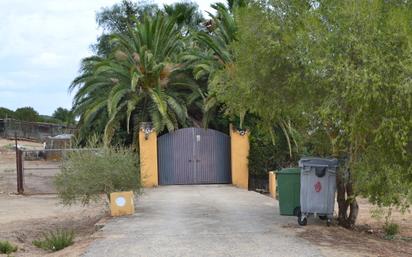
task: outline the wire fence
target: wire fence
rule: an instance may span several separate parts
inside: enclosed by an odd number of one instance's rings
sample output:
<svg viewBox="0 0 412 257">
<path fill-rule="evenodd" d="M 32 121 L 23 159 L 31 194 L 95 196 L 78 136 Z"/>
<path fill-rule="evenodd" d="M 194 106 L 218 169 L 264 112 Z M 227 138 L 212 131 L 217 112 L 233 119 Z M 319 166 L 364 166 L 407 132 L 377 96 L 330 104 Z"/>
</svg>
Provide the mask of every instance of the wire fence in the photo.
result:
<svg viewBox="0 0 412 257">
<path fill-rule="evenodd" d="M 47 137 L 52 136 L 64 134 L 73 134 L 77 131 L 76 127 L 57 124 L 46 123 L 36 122 L 30 122 L 11 119 L 0 119 L 0 137 L 7 138 L 14 138 L 15 136 L 19 139 L 25 139 L 39 141 L 44 141 Z"/>
<path fill-rule="evenodd" d="M 76 151 L 92 151 L 96 152 L 100 149 L 87 149 L 84 148 L 80 149 L 47 149 L 37 150 L 17 149 L 16 155 L 17 179 L 17 191 L 21 194 L 55 194 L 57 191 L 54 185 L 54 178 L 61 170 L 64 163 L 71 152 Z"/>
</svg>

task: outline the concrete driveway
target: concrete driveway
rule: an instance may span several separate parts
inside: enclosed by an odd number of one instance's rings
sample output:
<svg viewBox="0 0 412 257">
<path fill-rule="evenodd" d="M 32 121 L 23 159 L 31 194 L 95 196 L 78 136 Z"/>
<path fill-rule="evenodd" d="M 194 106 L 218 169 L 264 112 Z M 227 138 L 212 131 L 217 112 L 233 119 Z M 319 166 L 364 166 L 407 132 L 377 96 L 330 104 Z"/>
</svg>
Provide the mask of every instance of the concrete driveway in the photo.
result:
<svg viewBox="0 0 412 257">
<path fill-rule="evenodd" d="M 101 238 L 93 243 L 87 251 L 84 256 L 146 256 L 278 256 L 322 256 L 320 250 L 305 240 L 297 237 L 289 230 L 280 226 L 290 223 L 296 223 L 296 218 L 279 216 L 277 202 L 270 198 L 257 193 L 240 189 L 227 185 L 199 185 L 195 186 L 165 186 L 147 190 L 136 202 L 136 215 L 112 219 L 103 229 Z"/>
</svg>

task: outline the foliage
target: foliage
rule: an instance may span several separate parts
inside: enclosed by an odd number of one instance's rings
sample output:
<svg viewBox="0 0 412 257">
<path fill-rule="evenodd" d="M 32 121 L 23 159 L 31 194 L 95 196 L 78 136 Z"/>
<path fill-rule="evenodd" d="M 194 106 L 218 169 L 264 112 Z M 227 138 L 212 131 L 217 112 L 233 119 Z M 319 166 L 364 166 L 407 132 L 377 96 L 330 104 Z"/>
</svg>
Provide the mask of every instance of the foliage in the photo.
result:
<svg viewBox="0 0 412 257">
<path fill-rule="evenodd" d="M 74 115 L 68 110 L 61 107 L 57 108 L 53 115 L 54 116 L 43 115 L 39 115 L 39 113 L 31 107 L 27 107 L 19 108 L 14 111 L 6 108 L 0 107 L 0 119 L 4 118 L 8 118 L 26 121 L 33 122 L 39 122 L 54 123 L 59 124 L 64 123 L 67 125 L 71 125 L 75 124 Z"/>
<path fill-rule="evenodd" d="M 15 110 L 14 114 L 14 118 L 19 120 L 28 121 L 34 122 L 39 121 L 39 113 L 36 111 L 31 107 L 23 107 Z"/>
<path fill-rule="evenodd" d="M 384 227 L 383 227 L 385 234 L 386 237 L 388 238 L 392 238 L 399 233 L 399 225 L 395 223 L 387 222 L 389 223 L 385 223 Z"/>
<path fill-rule="evenodd" d="M 276 144 L 273 144 L 272 136 L 266 133 L 265 132 L 261 125 L 261 120 L 255 116 L 250 115 L 245 118 L 245 126 L 249 127 L 250 134 L 249 138 L 250 142 L 250 149 L 248 158 L 249 172 L 251 176 L 263 177 L 267 178 L 267 174 L 268 172 L 295 165 L 297 159 L 295 157 L 291 159 L 288 152 L 288 146 L 284 137 L 276 138 Z M 282 135 L 282 129 L 278 127 L 273 129 L 275 132 L 273 136 Z"/>
<path fill-rule="evenodd" d="M 14 116 L 14 112 L 12 110 L 2 107 L 0 107 L 0 118 L 13 118 Z"/>
<path fill-rule="evenodd" d="M 73 81 L 72 88 L 80 89 L 75 97 L 74 110 L 79 116 L 82 131 L 105 131 L 106 142 L 131 130 L 136 131 L 137 124 L 142 121 L 152 121 L 159 132 L 170 131 L 183 126 L 198 125 L 201 119 L 204 126 L 221 126 L 229 120 L 238 122 L 241 129 L 251 116 L 258 120 L 250 128 L 257 131 L 251 138 L 250 170 L 258 173 L 265 172 L 277 165 L 285 165 L 303 155 L 332 156 L 339 158 L 341 164 L 337 176 L 339 223 L 349 228 L 355 223 L 358 210 L 356 197 L 361 194 L 379 206 L 407 208 L 412 201 L 412 89 L 410 76 L 412 69 L 412 6 L 408 1 L 302 0 L 240 1 L 214 4 L 215 13 L 204 23 L 194 4 L 177 4 L 161 8 L 124 2 L 100 16 L 107 31 L 105 53 L 84 59 L 80 76 Z M 285 157 L 285 145 L 289 151 Z"/>
<path fill-rule="evenodd" d="M 67 247 L 73 244 L 75 235 L 74 236 L 74 231 L 70 230 L 66 230 L 61 229 L 54 231 L 53 231 L 46 233 L 43 234 L 43 239 L 39 240 L 35 240 L 32 242 L 35 246 L 44 250 L 58 251 Z"/>
<path fill-rule="evenodd" d="M 10 254 L 17 251 L 18 247 L 12 244 L 8 241 L 0 241 L 0 253 L 5 254 Z"/>
<path fill-rule="evenodd" d="M 39 115 L 39 119 L 38 122 L 51 123 L 60 124 L 63 122 L 59 120 L 54 118 L 54 117 L 47 115 Z"/>
<path fill-rule="evenodd" d="M 119 3 L 117 3 L 110 7 L 103 8 L 97 13 L 96 17 L 96 21 L 99 27 L 103 29 L 103 33 L 99 36 L 96 44 L 92 45 L 92 47 L 97 56 L 109 56 L 112 50 L 113 50 L 110 41 L 111 35 L 114 33 L 119 33 L 127 31 L 128 26 L 132 26 L 136 25 L 136 22 L 141 20 L 145 15 L 154 16 L 159 10 L 157 5 L 144 2 L 135 3 L 127 0 L 124 0 Z"/>
<path fill-rule="evenodd" d="M 53 114 L 52 117 L 63 123 L 67 125 L 74 125 L 75 123 L 75 119 L 74 115 L 70 110 L 60 107 L 56 109 Z"/>
<path fill-rule="evenodd" d="M 196 3 L 192 2 L 178 2 L 168 5 L 163 5 L 163 11 L 166 15 L 170 17 L 174 17 L 175 20 L 180 30 L 184 35 L 188 35 L 192 29 L 196 31 L 201 29 L 201 24 L 203 21 L 203 16 Z"/>
<path fill-rule="evenodd" d="M 404 2 L 372 1 L 291 1 L 273 0 L 251 4 L 244 8 L 239 8 L 235 14 L 237 30 L 236 39 L 231 45 L 233 53 L 233 65 L 227 65 L 214 89 L 229 111 L 241 115 L 247 112 L 257 115 L 267 129 L 267 135 L 278 124 L 284 131 L 289 145 L 294 145 L 294 152 L 339 157 L 342 163 L 338 176 L 338 190 L 339 218 L 342 225 L 350 227 L 356 222 L 357 210 L 356 195 L 361 194 L 368 197 L 374 203 L 386 206 L 394 205 L 405 208 L 411 203 L 412 174 L 411 152 L 412 133 L 412 88 L 410 83 L 412 35 L 410 26 L 412 5 Z"/>
<path fill-rule="evenodd" d="M 86 205 L 93 201 L 99 201 L 101 194 L 106 194 L 108 197 L 111 192 L 120 191 L 127 191 L 131 190 L 138 193 L 140 189 L 138 156 L 128 148 L 117 147 L 113 148 L 102 148 L 94 150 L 90 149 L 80 149 L 69 153 L 62 166 L 62 170 L 55 178 L 55 183 L 59 198 L 63 204 L 70 205 L 79 202 Z"/>
<path fill-rule="evenodd" d="M 330 138 L 334 154 L 343 158 L 344 164 L 338 176 L 338 201 L 340 205 L 340 221 L 348 219 L 351 225 L 356 221 L 356 215 L 346 215 L 347 206 L 356 208 L 355 195 L 360 194 L 368 197 L 370 201 L 378 205 L 389 206 L 393 205 L 406 208 L 411 200 L 412 171 L 411 154 L 406 147 L 412 138 L 410 133 L 412 126 L 412 86 L 410 81 L 412 31 L 409 26 L 412 17 L 410 4 L 380 1 L 322 1 L 317 9 L 313 11 L 313 19 L 309 27 L 313 37 L 307 40 L 311 47 L 308 52 L 307 58 L 312 61 L 308 65 L 317 82 L 318 90 L 324 93 L 325 99 L 319 106 L 317 113 Z"/>
<path fill-rule="evenodd" d="M 298 135 L 291 118 L 298 115 L 301 110 L 297 100 L 304 93 L 303 90 L 297 92 L 296 88 L 301 88 L 297 78 L 302 70 L 298 62 L 294 63 L 300 54 L 293 50 L 295 42 L 293 36 L 297 29 L 298 25 L 280 27 L 285 20 L 281 17 L 270 16 L 270 11 L 265 11 L 257 4 L 249 3 L 234 9 L 231 20 L 226 20 L 221 24 L 231 24 L 230 28 L 223 29 L 219 26 L 219 30 L 225 31 L 224 36 L 230 35 L 231 40 L 220 40 L 226 43 L 222 56 L 230 56 L 222 61 L 222 68 L 216 71 L 210 79 L 210 94 L 216 96 L 218 101 L 224 104 L 226 114 L 240 117 L 239 125 L 241 129 L 247 113 L 261 117 L 261 123 L 260 128 L 266 131 L 274 143 L 276 128 L 281 128 L 280 132 L 286 140 L 288 145 L 290 158 L 294 157 L 293 153 L 297 151 L 297 139 Z M 299 18 L 291 17 L 295 23 L 299 24 Z M 218 17 L 228 17 L 223 14 Z M 290 108 L 291 103 L 294 107 Z"/>
<path fill-rule="evenodd" d="M 165 128 L 169 131 L 175 130 L 180 126 L 186 126 L 188 119 L 188 108 L 199 93 L 197 86 L 185 75 L 184 68 L 178 60 L 183 46 L 182 37 L 179 27 L 175 25 L 175 19 L 162 14 L 158 14 L 152 17 L 146 16 L 133 27 L 129 27 L 125 33 L 119 33 L 112 35 L 112 50 L 107 58 L 96 56 L 84 59 L 81 75 L 74 80 L 71 89 L 78 88 L 74 101 L 74 112 L 80 116 L 80 123 L 82 127 L 91 128 L 96 120 L 104 120 L 105 143 L 110 143 L 115 130 L 120 128 L 120 123 L 125 122 L 128 133 L 130 128 L 135 129 L 139 122 L 151 121 L 158 132 L 162 132 Z"/>
<path fill-rule="evenodd" d="M 199 30 L 193 33 L 194 43 L 194 48 L 188 50 L 185 54 L 183 58 L 193 69 L 193 76 L 197 79 L 206 78 L 208 81 L 208 90 L 202 94 L 202 110 L 204 114 L 202 119 L 203 127 L 208 127 L 209 124 L 214 125 L 214 121 L 218 119 L 223 114 L 222 109 L 224 109 L 218 97 L 219 94 L 213 91 L 213 84 L 216 84 L 215 80 L 220 81 L 222 72 L 225 66 L 231 65 L 232 61 L 232 54 L 229 49 L 229 45 L 235 38 L 236 26 L 233 14 L 233 9 L 243 6 L 243 1 L 230 1 L 227 6 L 222 3 L 212 4 L 212 8 L 215 10 L 216 14 L 209 13 L 210 20 L 206 22 L 206 30 Z M 240 2 L 242 3 L 236 4 L 234 2 Z"/>
</svg>

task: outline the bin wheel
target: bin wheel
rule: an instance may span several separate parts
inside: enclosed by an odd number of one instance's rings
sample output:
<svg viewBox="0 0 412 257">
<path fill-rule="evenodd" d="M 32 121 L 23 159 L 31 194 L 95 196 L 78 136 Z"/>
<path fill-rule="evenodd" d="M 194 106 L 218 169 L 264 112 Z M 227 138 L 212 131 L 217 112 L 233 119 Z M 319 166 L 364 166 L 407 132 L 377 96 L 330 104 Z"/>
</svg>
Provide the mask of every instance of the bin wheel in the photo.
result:
<svg viewBox="0 0 412 257">
<path fill-rule="evenodd" d="M 328 218 L 326 224 L 328 227 L 331 225 L 331 219 Z"/>
<path fill-rule="evenodd" d="M 328 219 L 327 215 L 320 215 L 318 216 L 320 220 L 327 220 Z"/>
<path fill-rule="evenodd" d="M 308 225 L 307 224 L 307 218 L 305 216 L 299 215 L 298 218 L 298 224 L 302 226 Z"/>
</svg>

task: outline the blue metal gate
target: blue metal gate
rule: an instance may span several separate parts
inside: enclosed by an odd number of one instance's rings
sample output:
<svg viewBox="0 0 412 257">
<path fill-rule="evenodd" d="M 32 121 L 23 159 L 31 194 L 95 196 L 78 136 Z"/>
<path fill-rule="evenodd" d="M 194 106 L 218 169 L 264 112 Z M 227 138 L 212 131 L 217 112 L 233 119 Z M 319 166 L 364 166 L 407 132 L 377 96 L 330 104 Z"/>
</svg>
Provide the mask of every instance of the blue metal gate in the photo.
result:
<svg viewBox="0 0 412 257">
<path fill-rule="evenodd" d="M 159 185 L 184 184 L 200 184 L 227 183 L 231 183 L 230 168 L 230 141 L 229 136 L 221 132 L 212 129 L 192 128 L 185 128 L 160 136 L 158 140 Z"/>
</svg>

